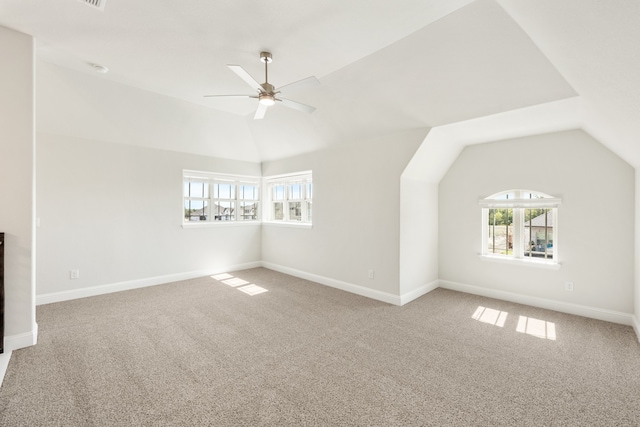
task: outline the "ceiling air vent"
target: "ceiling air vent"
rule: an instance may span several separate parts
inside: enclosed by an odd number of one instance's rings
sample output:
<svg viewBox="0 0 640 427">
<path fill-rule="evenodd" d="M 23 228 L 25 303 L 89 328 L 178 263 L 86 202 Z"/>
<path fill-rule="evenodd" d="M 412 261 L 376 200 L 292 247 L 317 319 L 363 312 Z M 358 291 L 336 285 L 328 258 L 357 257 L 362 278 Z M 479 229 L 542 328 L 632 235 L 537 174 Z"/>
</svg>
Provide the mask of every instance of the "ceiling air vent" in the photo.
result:
<svg viewBox="0 0 640 427">
<path fill-rule="evenodd" d="M 101 11 L 104 11 L 105 3 L 106 5 L 106 0 L 77 0 L 80 2 L 92 7 Z"/>
</svg>

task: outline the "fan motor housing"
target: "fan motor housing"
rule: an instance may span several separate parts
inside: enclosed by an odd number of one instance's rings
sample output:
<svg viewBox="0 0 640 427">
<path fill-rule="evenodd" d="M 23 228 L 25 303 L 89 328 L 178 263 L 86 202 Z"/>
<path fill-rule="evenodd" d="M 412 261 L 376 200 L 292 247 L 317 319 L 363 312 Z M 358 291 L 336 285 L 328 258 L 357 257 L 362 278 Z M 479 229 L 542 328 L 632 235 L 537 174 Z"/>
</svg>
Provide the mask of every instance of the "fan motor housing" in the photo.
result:
<svg viewBox="0 0 640 427">
<path fill-rule="evenodd" d="M 265 63 L 271 63 L 272 61 L 272 54 L 269 52 L 264 52 L 264 51 L 260 53 L 260 60 Z"/>
<path fill-rule="evenodd" d="M 272 94 L 275 90 L 275 86 L 274 86 L 271 84 L 266 82 L 259 85 L 263 88 L 264 92 Z"/>
</svg>

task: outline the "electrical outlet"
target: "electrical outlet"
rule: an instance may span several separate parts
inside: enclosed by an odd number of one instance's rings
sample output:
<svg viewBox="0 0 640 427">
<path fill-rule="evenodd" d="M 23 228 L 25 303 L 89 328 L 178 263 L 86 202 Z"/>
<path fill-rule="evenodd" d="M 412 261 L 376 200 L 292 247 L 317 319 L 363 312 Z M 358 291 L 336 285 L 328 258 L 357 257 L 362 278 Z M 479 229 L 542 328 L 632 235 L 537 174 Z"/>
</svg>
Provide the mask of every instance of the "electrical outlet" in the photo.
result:
<svg viewBox="0 0 640 427">
<path fill-rule="evenodd" d="M 572 292 L 574 289 L 574 283 L 572 282 L 565 282 L 565 290 L 569 292 Z"/>
<path fill-rule="evenodd" d="M 371 268 L 368 272 L 368 278 L 370 279 L 374 279 L 374 270 L 372 269 Z"/>
<path fill-rule="evenodd" d="M 70 270 L 70 279 L 79 279 L 80 275 L 79 274 L 79 270 L 77 269 L 74 269 Z"/>
</svg>

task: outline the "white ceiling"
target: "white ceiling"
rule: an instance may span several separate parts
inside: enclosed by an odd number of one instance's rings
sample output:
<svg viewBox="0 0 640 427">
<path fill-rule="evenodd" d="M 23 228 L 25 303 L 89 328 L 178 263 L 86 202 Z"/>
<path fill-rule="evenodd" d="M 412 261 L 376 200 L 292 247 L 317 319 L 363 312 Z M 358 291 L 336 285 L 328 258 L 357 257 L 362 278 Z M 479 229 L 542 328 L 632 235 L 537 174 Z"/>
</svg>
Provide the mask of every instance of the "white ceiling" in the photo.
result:
<svg viewBox="0 0 640 427">
<path fill-rule="evenodd" d="M 35 36 L 39 60 L 86 74 L 88 79 L 104 79 L 174 98 L 200 112 L 203 107 L 219 117 L 218 122 L 233 123 L 237 149 L 228 156 L 253 160 L 269 160 L 290 156 L 355 138 L 410 129 L 449 126 L 515 110 L 531 112 L 531 123 L 540 122 L 540 132 L 548 128 L 542 121 L 550 116 L 544 105 L 580 96 L 581 126 L 635 166 L 640 166 L 640 120 L 635 119 L 640 109 L 640 2 L 627 0 L 604 2 L 597 0 L 398 0 L 324 0 L 318 3 L 287 0 L 248 1 L 244 0 L 107 0 L 103 12 L 75 0 L 0 0 L 0 25 Z M 257 57 L 261 50 L 270 50 L 275 58 L 269 69 L 270 82 L 279 86 L 313 75 L 321 79 L 318 87 L 287 93 L 286 97 L 318 107 L 312 116 L 278 106 L 269 110 L 264 121 L 251 120 L 256 100 L 226 100 L 203 98 L 204 94 L 252 94 L 252 90 L 225 66 L 238 63 L 262 83 L 264 70 Z M 161 148 L 213 155 L 204 144 L 166 146 L 166 137 Z M 109 74 L 96 74 L 87 63 L 100 63 L 110 68 Z M 517 121 L 497 121 L 495 127 L 521 126 Z M 568 123 L 575 123 L 575 111 L 566 111 Z M 456 126 L 461 141 L 465 140 L 463 125 Z M 487 129 L 487 135 L 512 133 Z M 470 126 L 468 131 L 479 137 L 477 126 Z M 527 125 L 526 132 L 536 132 L 536 125 Z"/>
</svg>

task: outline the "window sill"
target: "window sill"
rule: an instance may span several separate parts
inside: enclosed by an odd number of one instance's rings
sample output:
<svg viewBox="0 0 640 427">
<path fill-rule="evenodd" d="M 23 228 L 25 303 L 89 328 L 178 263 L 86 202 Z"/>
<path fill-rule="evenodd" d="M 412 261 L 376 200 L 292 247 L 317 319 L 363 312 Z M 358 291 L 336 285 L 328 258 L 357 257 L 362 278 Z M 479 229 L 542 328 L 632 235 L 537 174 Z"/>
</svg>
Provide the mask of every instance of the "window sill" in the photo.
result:
<svg viewBox="0 0 640 427">
<path fill-rule="evenodd" d="M 515 265 L 554 270 L 558 270 L 562 267 L 560 263 L 538 260 L 528 260 L 511 258 L 500 256 L 495 256 L 485 255 L 479 254 L 478 256 L 482 261 L 500 263 L 512 265 Z"/>
<path fill-rule="evenodd" d="M 275 221 L 269 221 L 267 222 L 263 222 L 263 225 L 268 226 L 283 227 L 296 228 L 311 229 L 312 227 L 312 223 L 293 222 Z"/>
<path fill-rule="evenodd" d="M 183 223 L 181 227 L 185 229 L 192 228 L 207 228 L 226 227 L 249 226 L 258 226 L 262 223 L 259 221 L 229 221 L 207 222 L 201 222 Z"/>
</svg>

